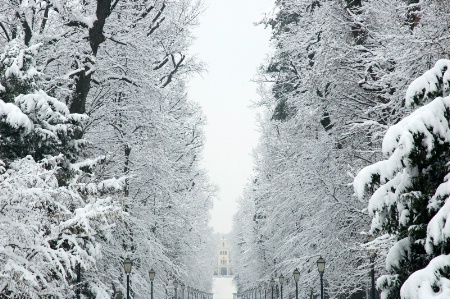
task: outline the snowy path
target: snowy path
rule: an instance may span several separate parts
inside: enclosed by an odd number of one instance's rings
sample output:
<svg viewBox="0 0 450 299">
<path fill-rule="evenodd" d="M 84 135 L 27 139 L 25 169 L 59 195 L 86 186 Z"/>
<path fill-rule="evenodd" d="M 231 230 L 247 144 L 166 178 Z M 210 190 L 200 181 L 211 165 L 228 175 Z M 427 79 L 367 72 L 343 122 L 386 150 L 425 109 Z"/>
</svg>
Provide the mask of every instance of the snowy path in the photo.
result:
<svg viewBox="0 0 450 299">
<path fill-rule="evenodd" d="M 232 277 L 214 277 L 213 280 L 213 293 L 214 299 L 233 299 L 233 293 L 237 292 L 236 291 L 236 288 L 234 284 L 233 279 Z"/>
</svg>

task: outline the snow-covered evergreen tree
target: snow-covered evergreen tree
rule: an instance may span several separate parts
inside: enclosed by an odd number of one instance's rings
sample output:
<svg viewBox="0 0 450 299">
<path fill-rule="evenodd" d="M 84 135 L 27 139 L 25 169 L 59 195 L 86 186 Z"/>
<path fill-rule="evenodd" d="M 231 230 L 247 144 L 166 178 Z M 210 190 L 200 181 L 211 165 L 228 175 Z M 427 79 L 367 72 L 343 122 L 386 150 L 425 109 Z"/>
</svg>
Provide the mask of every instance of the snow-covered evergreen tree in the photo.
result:
<svg viewBox="0 0 450 299">
<path fill-rule="evenodd" d="M 0 201 L 2 208 L 0 214 L 1 229 L 0 254 L 2 267 L 0 271 L 1 294 L 29 298 L 40 298 L 51 295 L 61 298 L 72 296 L 75 290 L 73 282 L 78 264 L 84 269 L 95 268 L 101 252 L 99 237 L 107 238 L 110 225 L 122 215 L 122 208 L 109 197 L 99 197 L 95 194 L 83 195 L 74 187 L 60 186 L 58 179 L 61 163 L 65 158 L 61 155 L 35 162 L 31 155 L 8 164 L 8 169 L 3 165 L 0 176 Z M 101 294 L 103 290 L 99 287 L 96 291 Z"/>
<path fill-rule="evenodd" d="M 0 158 L 6 163 L 31 155 L 36 160 L 40 160 L 49 155 L 53 156 L 63 153 L 70 162 L 74 162 L 83 147 L 84 141 L 80 139 L 81 133 L 81 122 L 85 116 L 76 114 L 70 114 L 65 104 L 54 98 L 49 96 L 42 89 L 42 74 L 36 70 L 35 56 L 41 44 L 26 46 L 20 38 L 16 38 L 6 45 L 4 52 L 0 58 L 0 120 Z"/>
<path fill-rule="evenodd" d="M 122 189 L 124 180 L 97 181 L 91 170 L 102 158 L 94 160 L 81 160 L 81 152 L 86 142 L 80 136 L 82 121 L 86 119 L 85 115 L 71 114 L 65 104 L 50 96 L 42 89 L 42 75 L 36 70 L 35 59 L 39 45 L 26 46 L 20 36 L 7 44 L 0 62 L 0 81 L 1 85 L 0 102 L 0 153 L 1 173 L 0 177 L 1 227 L 0 233 L 2 237 L 1 243 L 2 257 L 1 294 L 36 298 L 52 295 L 62 297 L 71 296 L 75 290 L 73 280 L 78 266 L 85 270 L 95 267 L 100 255 L 100 239 L 108 238 L 108 232 L 115 219 L 122 217 L 122 207 L 110 197 L 101 195 L 106 192 L 111 193 Z M 89 286 L 90 290 L 99 295 L 105 292 L 94 279 Z"/>
<path fill-rule="evenodd" d="M 447 220 L 449 216 L 450 194 L 448 186 L 450 151 L 450 60 L 439 60 L 433 68 L 412 82 L 406 93 L 406 106 L 419 108 L 388 129 L 383 141 L 383 149 L 386 159 L 366 167 L 359 172 L 354 182 L 355 192 L 361 200 L 369 196 L 369 213 L 373 217 L 371 229 L 372 233 L 379 235 L 388 234 L 394 237 L 396 242 L 389 251 L 386 261 L 386 267 L 390 274 L 378 278 L 378 285 L 382 290 L 382 298 L 424 299 L 431 298 L 447 298 L 450 294 L 450 260 L 448 254 L 450 247 L 450 237 Z"/>
</svg>

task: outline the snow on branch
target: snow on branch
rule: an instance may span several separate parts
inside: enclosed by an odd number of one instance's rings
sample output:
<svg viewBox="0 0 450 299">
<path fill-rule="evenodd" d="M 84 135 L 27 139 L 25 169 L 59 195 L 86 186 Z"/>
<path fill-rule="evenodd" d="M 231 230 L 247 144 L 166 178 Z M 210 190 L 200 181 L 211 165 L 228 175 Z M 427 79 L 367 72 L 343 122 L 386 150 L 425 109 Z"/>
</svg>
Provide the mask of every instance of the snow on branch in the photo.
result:
<svg viewBox="0 0 450 299">
<path fill-rule="evenodd" d="M 71 169 L 76 171 L 78 172 L 84 170 L 92 170 L 95 166 L 100 164 L 104 162 L 106 160 L 106 156 L 100 156 L 94 159 L 87 159 L 83 161 L 75 163 L 73 163 L 70 165 Z"/>
<path fill-rule="evenodd" d="M 29 134 L 33 131 L 34 127 L 33 123 L 28 117 L 28 116 L 23 113 L 20 108 L 15 105 L 11 103 L 6 103 L 0 99 L 0 119 L 13 128 L 18 129 L 23 129 L 22 134 L 25 135 Z"/>
<path fill-rule="evenodd" d="M 450 255 L 441 255 L 431 260 L 429 264 L 424 268 L 413 273 L 403 285 L 400 291 L 400 295 L 402 299 L 445 299 L 450 298 L 450 280 L 448 279 L 450 272 Z"/>
<path fill-rule="evenodd" d="M 10 42 L 9 42 L 0 58 L 1 64 L 5 65 L 4 74 L 5 79 L 17 78 L 21 80 L 31 80 L 38 76 L 42 74 L 35 68 L 33 56 L 36 55 L 38 50 L 42 44 L 40 43 L 24 48 L 20 40 L 16 39 Z"/>
<path fill-rule="evenodd" d="M 394 244 L 389 251 L 388 255 L 386 257 L 386 269 L 389 271 L 393 270 L 394 267 L 398 268 L 399 266 L 400 268 L 400 262 L 404 260 L 410 255 L 411 249 L 411 242 L 409 238 L 404 238 Z"/>
<path fill-rule="evenodd" d="M 64 158 L 60 155 L 46 159 L 41 162 L 35 162 L 31 156 L 15 161 L 9 165 L 8 170 L 0 175 L 0 247 L 0 261 L 4 266 L 0 271 L 0 282 L 7 285 L 7 290 L 17 294 L 21 294 L 26 298 L 37 298 L 36 294 L 47 292 L 59 298 L 67 298 L 73 296 L 71 283 L 75 273 L 75 267 L 79 265 L 86 270 L 94 268 L 101 253 L 101 246 L 99 242 L 98 235 L 108 236 L 108 231 L 114 224 L 114 220 L 122 217 L 122 209 L 119 203 L 114 201 L 111 197 L 104 198 L 92 196 L 81 197 L 79 193 L 71 187 L 59 186 L 57 176 L 59 166 L 54 164 Z"/>
<path fill-rule="evenodd" d="M 15 100 L 16 105 L 20 107 L 22 111 L 28 114 L 34 113 L 38 113 L 43 116 L 51 118 L 54 113 L 58 113 L 62 116 L 67 117 L 70 112 L 66 105 L 55 98 L 48 96 L 44 91 L 40 90 L 34 93 L 25 95 L 19 95 Z"/>
<path fill-rule="evenodd" d="M 389 128 L 384 138 L 382 148 L 384 155 L 391 155 L 388 159 L 368 166 L 361 170 L 355 178 L 353 185 L 356 195 L 362 200 L 369 189 L 377 183 L 382 185 L 393 178 L 397 172 L 406 167 L 405 175 L 409 175 L 411 163 L 409 156 L 411 151 L 415 149 L 414 140 L 414 136 L 423 135 L 422 144 L 429 157 L 435 148 L 435 143 L 450 142 L 450 125 L 446 115 L 450 109 L 450 97 L 443 98 L 439 97 L 433 101 L 426 105 L 418 109 L 395 125 Z M 378 182 L 374 182 L 374 178 L 378 178 Z"/>
<path fill-rule="evenodd" d="M 439 96 L 445 97 L 449 94 L 450 88 L 450 60 L 442 59 L 438 60 L 433 68 L 427 71 L 421 76 L 416 79 L 412 82 L 407 90 L 406 95 L 406 106 L 418 105 L 422 105 L 426 103 L 426 102 Z"/>
<path fill-rule="evenodd" d="M 114 178 L 101 181 L 97 186 L 98 190 L 100 190 L 103 192 L 108 192 L 110 193 L 124 190 L 124 189 L 126 185 L 126 180 L 130 177 L 124 176 L 123 176 L 119 178 Z"/>
<path fill-rule="evenodd" d="M 427 229 L 427 234 L 425 246 L 426 252 L 430 254 L 442 252 L 440 247 L 445 245 L 450 237 L 450 217 L 450 191 L 449 187 L 450 187 L 448 180 L 439 186 L 435 194 L 432 198 L 428 206 L 431 211 L 438 209 L 436 215 L 432 218 L 428 224 Z M 439 208 L 437 207 L 441 206 L 440 199 L 445 198 L 445 203 Z"/>
<path fill-rule="evenodd" d="M 443 98 L 439 97 L 426 105 L 419 108 L 410 115 L 406 117 L 397 124 L 389 128 L 383 141 L 382 150 L 385 155 L 391 154 L 395 151 L 400 151 L 403 158 L 410 152 L 413 147 L 412 140 L 413 135 L 422 134 L 424 135 L 423 144 L 427 149 L 429 154 L 434 150 L 433 142 L 450 142 L 449 120 L 445 117 L 450 107 L 450 97 Z"/>
</svg>

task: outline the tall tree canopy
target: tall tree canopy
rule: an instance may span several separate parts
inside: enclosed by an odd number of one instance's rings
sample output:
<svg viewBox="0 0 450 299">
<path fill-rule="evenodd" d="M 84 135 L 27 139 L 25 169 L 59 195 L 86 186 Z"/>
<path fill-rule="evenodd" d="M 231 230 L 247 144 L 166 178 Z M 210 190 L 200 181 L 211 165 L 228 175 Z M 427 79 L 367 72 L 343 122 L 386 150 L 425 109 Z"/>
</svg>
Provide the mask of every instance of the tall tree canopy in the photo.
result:
<svg viewBox="0 0 450 299">
<path fill-rule="evenodd" d="M 449 58 L 450 50 L 448 15 L 450 8 L 445 1 L 376 1 L 346 1 L 278 0 L 271 11 L 266 14 L 260 24 L 271 28 L 274 51 L 259 71 L 261 98 L 259 105 L 265 113 L 260 120 L 261 141 L 255 151 L 255 176 L 242 195 L 240 212 L 235 217 L 233 248 L 240 262 L 235 270 L 239 289 L 243 291 L 262 284 L 266 286 L 271 277 L 277 278 L 281 273 L 288 278 L 284 292 L 295 292 L 291 274 L 296 267 L 300 270 L 300 298 L 313 298 L 319 290 L 318 277 L 315 261 L 321 254 L 327 262 L 324 278 L 326 297 L 359 298 L 370 286 L 369 272 L 373 265 L 377 277 L 392 271 L 384 267 L 385 258 L 390 259 L 390 249 L 399 239 L 392 231 L 386 230 L 374 241 L 368 242 L 376 231 L 370 229 L 372 205 L 367 209 L 367 198 L 356 199 L 351 184 L 355 175 L 363 168 L 383 158 L 382 143 L 388 129 L 411 113 L 411 108 L 404 99 L 412 80 L 422 74 L 441 58 Z M 391 298 L 400 298 L 400 283 L 396 288 L 391 283 Z M 435 181 L 436 187 L 443 182 L 441 178 Z M 405 298 L 417 298 L 404 294 Z"/>
<path fill-rule="evenodd" d="M 190 32 L 204 8 L 201 2 L 188 0 L 172 1 L 161 0 L 143 1 L 100 0 L 95 1 L 17 1 L 1 0 L 0 26 L 1 46 L 5 49 L 0 62 L 0 189 L 9 191 L 1 194 L 3 216 L 25 205 L 27 199 L 31 201 L 17 216 L 4 220 L 15 225 L 2 226 L 3 246 L 8 253 L 0 282 L 2 293 L 36 298 L 51 295 L 70 298 L 79 287 L 86 298 L 119 298 L 125 294 L 126 281 L 122 263 L 127 256 L 134 260 L 131 293 L 134 298 L 146 297 L 150 289 L 148 272 L 152 267 L 156 270 L 155 296 L 160 297 L 171 290 L 174 278 L 200 290 L 208 291 L 211 281 L 213 249 L 210 229 L 207 225 L 214 190 L 199 164 L 202 155 L 204 118 L 198 106 L 187 99 L 186 82 L 192 73 L 203 69 L 202 64 L 187 53 L 192 39 Z M 19 243 L 13 243 L 8 237 L 15 228 L 23 231 Z M 75 278 L 81 270 L 81 285 L 77 285 Z M 42 239 L 31 239 L 34 233 Z"/>
</svg>

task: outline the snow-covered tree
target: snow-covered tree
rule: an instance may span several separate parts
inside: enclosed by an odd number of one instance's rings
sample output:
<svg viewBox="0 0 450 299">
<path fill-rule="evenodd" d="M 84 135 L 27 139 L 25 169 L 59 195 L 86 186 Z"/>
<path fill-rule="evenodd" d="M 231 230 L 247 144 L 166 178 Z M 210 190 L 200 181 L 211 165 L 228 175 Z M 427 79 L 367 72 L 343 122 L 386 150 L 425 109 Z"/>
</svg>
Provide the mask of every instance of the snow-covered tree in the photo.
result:
<svg viewBox="0 0 450 299">
<path fill-rule="evenodd" d="M 0 4 L 3 12 L 0 16 L 3 41 L 7 42 L 22 34 L 24 46 L 41 43 L 36 70 L 45 74 L 42 88 L 49 95 L 66 104 L 72 114 L 86 112 L 90 117 L 84 120 L 77 137 L 89 139 L 89 146 L 82 150 L 83 157 L 104 156 L 103 162 L 90 179 L 105 179 L 125 175 L 124 195 L 116 195 L 128 214 L 115 225 L 112 239 L 102 240 L 103 259 L 97 262 L 97 267 L 82 272 L 83 280 L 99 279 L 112 297 L 124 292 L 125 278 L 122 268 L 122 261 L 127 255 L 136 256 L 132 293 L 141 297 L 149 289 L 148 270 L 153 266 L 158 273 L 155 293 L 163 295 L 164 287 L 174 276 L 185 277 L 186 282 L 207 289 L 211 280 L 207 273 L 212 272 L 194 256 L 205 257 L 214 254 L 208 249 L 210 229 L 205 226 L 213 192 L 203 171 L 198 167 L 203 143 L 202 129 L 203 118 L 197 106 L 187 101 L 185 82 L 189 74 L 201 69 L 201 64 L 187 54 L 191 39 L 190 32 L 203 8 L 202 2 L 189 0 L 175 1 L 156 0 L 152 1 L 34 1 L 22 2 L 3 0 Z M 200 273 L 193 278 L 182 273 Z M 189 259 L 184 257 L 190 247 Z M 184 222 L 179 221 L 180 215 L 184 215 Z"/>
<path fill-rule="evenodd" d="M 450 293 L 450 263 L 447 255 L 450 247 L 447 220 L 449 213 L 448 171 L 450 139 L 450 60 L 439 60 L 433 68 L 412 82 L 406 93 L 405 105 L 417 109 L 387 130 L 383 143 L 383 149 L 386 159 L 366 167 L 360 171 L 354 182 L 355 191 L 360 199 L 370 198 L 368 210 L 372 218 L 371 232 L 378 235 L 389 234 L 395 237 L 396 242 L 389 251 L 386 261 L 386 267 L 390 274 L 378 278 L 378 285 L 382 290 L 382 298 L 447 298 Z"/>
<path fill-rule="evenodd" d="M 353 174 L 360 169 L 381 159 L 383 137 L 390 126 L 398 122 L 410 112 L 403 99 L 411 78 L 416 77 L 430 67 L 430 63 L 442 57 L 448 57 L 449 41 L 446 26 L 449 7 L 444 1 L 349 1 L 275 0 L 275 7 L 265 15 L 261 23 L 272 29 L 273 53 L 270 58 L 261 68 L 258 77 L 263 86 L 260 104 L 265 113 L 260 122 L 262 137 L 255 155 L 255 182 L 249 183 L 242 197 L 242 207 L 247 212 L 238 214 L 235 220 L 234 246 L 242 259 L 236 270 L 239 287 L 249 288 L 260 282 L 268 281 L 270 275 L 292 273 L 293 268 L 303 269 L 301 280 L 305 287 L 301 288 L 302 296 L 316 292 L 314 260 L 321 253 L 327 261 L 326 292 L 332 296 L 361 296 L 369 284 L 369 269 L 374 265 L 376 277 L 386 272 L 382 264 L 394 239 L 386 235 L 374 243 L 380 246 L 375 259 L 363 244 L 369 239 L 363 232 L 369 228 L 370 216 L 363 203 L 353 199 L 350 184 Z"/>
<path fill-rule="evenodd" d="M 79 138 L 81 130 L 81 122 L 85 116 L 70 113 L 66 105 L 58 100 L 49 96 L 42 89 L 42 74 L 36 70 L 35 56 L 40 45 L 27 46 L 23 44 L 22 38 L 18 38 L 8 43 L 0 59 L 0 97 L 0 104 L 1 108 L 0 115 L 1 120 L 0 127 L 0 144 L 1 148 L 0 157 L 5 163 L 30 155 L 37 160 L 41 160 L 48 155 L 52 156 L 64 153 L 69 162 L 74 162 L 78 154 L 82 150 L 84 141 Z"/>
<path fill-rule="evenodd" d="M 73 294 L 75 289 L 73 282 L 77 267 L 84 269 L 94 268 L 100 256 L 100 240 L 108 237 L 108 232 L 116 219 L 120 219 L 123 209 L 113 198 L 101 195 L 123 189 L 123 180 L 98 181 L 91 169 L 104 158 L 93 160 L 81 160 L 82 150 L 86 142 L 81 137 L 81 125 L 86 116 L 70 113 L 66 105 L 42 90 L 42 74 L 36 70 L 35 58 L 39 45 L 26 46 L 22 37 L 17 37 L 6 46 L 0 62 L 1 75 L 0 112 L 0 162 L 1 166 L 0 185 L 1 216 L 2 254 L 1 294 L 34 298 L 51 295 L 63 297 Z M 104 293 L 104 289 L 94 279 L 88 287 L 98 294 Z"/>
<path fill-rule="evenodd" d="M 19 296 L 29 298 L 40 298 L 47 296 L 65 297 L 74 295 L 75 288 L 73 284 L 77 267 L 85 269 L 95 268 L 101 253 L 99 238 L 107 238 L 110 226 L 121 217 L 122 208 L 109 197 L 98 198 L 91 185 L 88 197 L 82 194 L 76 188 L 59 185 L 60 165 L 65 159 L 60 155 L 37 162 L 30 156 L 15 161 L 9 164 L 7 170 L 3 163 L 0 176 L 0 198 L 1 208 L 0 217 L 1 229 L 0 254 L 2 267 L 0 271 L 1 294 L 7 296 Z M 96 291 L 101 294 L 103 289 L 99 286 Z"/>
</svg>

